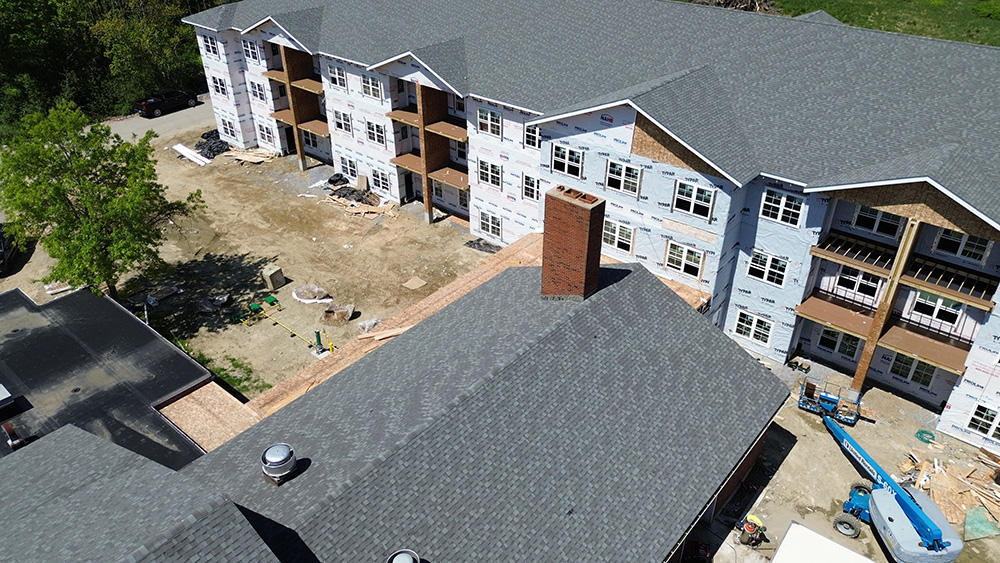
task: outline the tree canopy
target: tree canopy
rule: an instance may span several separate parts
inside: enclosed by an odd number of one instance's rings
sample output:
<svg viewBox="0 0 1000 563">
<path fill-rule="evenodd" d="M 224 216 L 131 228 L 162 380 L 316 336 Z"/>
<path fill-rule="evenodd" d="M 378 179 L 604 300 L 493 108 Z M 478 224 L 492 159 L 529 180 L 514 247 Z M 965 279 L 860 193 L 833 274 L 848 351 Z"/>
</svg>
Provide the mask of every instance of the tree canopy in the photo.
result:
<svg viewBox="0 0 1000 563">
<path fill-rule="evenodd" d="M 21 129 L 0 152 L 0 206 L 7 215 L 4 231 L 23 249 L 28 240 L 37 240 L 57 263 L 42 281 L 64 281 L 74 285 L 89 285 L 95 289 L 103 282 L 112 298 L 117 298 L 116 285 L 125 273 L 147 271 L 164 265 L 157 251 L 163 239 L 162 223 L 171 217 L 191 214 L 201 203 L 200 191 L 190 194 L 185 201 L 167 201 L 164 186 L 158 183 L 153 160 L 152 131 L 133 142 L 124 141 L 103 124 L 90 125 L 84 113 L 71 102 L 60 102 L 47 113 L 33 113 L 24 118 Z"/>
</svg>

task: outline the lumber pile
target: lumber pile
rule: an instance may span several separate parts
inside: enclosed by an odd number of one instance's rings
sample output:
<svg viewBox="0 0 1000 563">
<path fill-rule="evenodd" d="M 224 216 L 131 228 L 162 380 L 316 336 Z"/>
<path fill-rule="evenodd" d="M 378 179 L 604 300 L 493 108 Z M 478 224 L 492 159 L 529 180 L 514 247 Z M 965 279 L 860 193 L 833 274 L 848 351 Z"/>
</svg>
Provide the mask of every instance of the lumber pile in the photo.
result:
<svg viewBox="0 0 1000 563">
<path fill-rule="evenodd" d="M 360 335 L 356 338 L 359 340 L 371 339 L 375 341 L 381 341 L 401 334 L 412 327 L 414 325 L 404 326 L 404 327 L 376 332 L 368 332 Z"/>
<path fill-rule="evenodd" d="M 258 164 L 264 162 L 269 162 L 274 159 L 274 154 L 266 150 L 259 148 L 244 149 L 233 148 L 222 154 L 222 156 L 229 157 L 241 162 L 245 162 L 254 164 Z"/>
<path fill-rule="evenodd" d="M 911 451 L 898 466 L 903 475 L 903 482 L 911 481 L 914 487 L 924 490 L 941 510 L 949 522 L 957 528 L 961 528 L 965 522 L 967 511 L 982 506 L 995 521 L 1000 521 L 1000 488 L 997 484 L 998 472 L 1000 468 L 1000 458 L 981 449 L 976 462 L 963 466 L 953 461 L 943 462 L 935 458 L 925 458 Z"/>
<path fill-rule="evenodd" d="M 324 201 L 341 208 L 348 214 L 353 215 L 359 215 L 363 217 L 370 215 L 386 215 L 390 217 L 395 217 L 399 215 L 395 210 L 395 206 L 391 205 L 374 205 L 354 201 L 334 195 L 329 195 Z"/>
</svg>

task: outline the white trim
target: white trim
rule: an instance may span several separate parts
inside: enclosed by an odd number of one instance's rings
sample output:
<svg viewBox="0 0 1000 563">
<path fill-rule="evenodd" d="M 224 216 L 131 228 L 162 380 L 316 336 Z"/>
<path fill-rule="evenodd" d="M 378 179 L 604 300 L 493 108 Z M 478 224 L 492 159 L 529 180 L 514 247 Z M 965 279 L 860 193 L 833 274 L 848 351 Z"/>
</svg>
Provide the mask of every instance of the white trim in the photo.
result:
<svg viewBox="0 0 1000 563">
<path fill-rule="evenodd" d="M 1000 231 L 1000 224 L 984 214 L 943 186 L 929 177 L 925 176 L 921 177 L 901 178 L 887 180 L 862 182 L 847 184 L 820 186 L 804 189 L 805 193 L 818 193 L 859 188 L 873 187 L 895 185 L 919 182 L 925 182 L 930 184 L 967 210 L 994 228 Z"/>
<path fill-rule="evenodd" d="M 229 30 L 239 31 L 239 29 L 235 27 L 230 27 L 221 29 L 217 29 L 213 28 L 200 24 L 198 24 L 182 18 L 181 22 L 202 29 L 210 31 L 216 33 L 221 33 L 225 31 L 231 31 Z"/>
<path fill-rule="evenodd" d="M 245 35 L 269 21 L 280 29 L 285 33 L 285 37 L 297 46 L 297 50 L 303 51 L 312 55 L 315 54 L 304 46 L 300 41 L 283 26 L 279 23 L 271 16 L 268 16 L 242 30 L 235 28 L 232 29 L 237 29 L 242 35 Z M 272 39 L 265 39 L 266 42 L 273 42 Z"/>
<path fill-rule="evenodd" d="M 537 125 L 553 121 L 577 116 L 627 104 L 634 106 L 629 99 L 624 99 L 604 104 L 570 112 L 553 115 L 547 115 L 531 120 L 525 122 L 525 125 Z"/>
<path fill-rule="evenodd" d="M 349 59 L 339 56 L 320 51 L 315 54 L 322 56 L 328 57 L 337 61 L 354 65 L 359 67 L 366 68 L 368 64 Z"/>
<path fill-rule="evenodd" d="M 389 63 L 397 61 L 407 56 L 411 57 L 420 63 L 425 68 L 436 78 L 446 86 L 453 94 L 461 96 L 461 93 L 455 88 L 445 79 L 411 51 L 406 52 L 381 62 L 371 65 L 365 70 L 372 71 L 379 67 Z"/>
<path fill-rule="evenodd" d="M 543 115 L 536 110 L 532 110 L 527 108 L 522 107 L 506 102 L 489 98 L 476 94 L 470 92 L 470 93 L 463 98 L 474 97 L 480 100 L 498 104 L 504 106 L 511 107 L 515 109 L 527 112 L 538 115 Z"/>
<path fill-rule="evenodd" d="M 764 177 L 796 185 L 805 188 L 809 183 L 794 180 L 776 175 L 774 174 L 761 171 L 757 175 Z"/>
</svg>

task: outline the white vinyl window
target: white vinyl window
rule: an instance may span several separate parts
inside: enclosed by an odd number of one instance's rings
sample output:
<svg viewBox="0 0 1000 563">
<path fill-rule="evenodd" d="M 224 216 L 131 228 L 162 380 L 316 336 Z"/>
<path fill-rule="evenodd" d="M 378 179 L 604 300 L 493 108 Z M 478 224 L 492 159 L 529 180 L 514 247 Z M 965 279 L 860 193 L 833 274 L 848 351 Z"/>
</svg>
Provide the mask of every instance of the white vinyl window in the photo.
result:
<svg viewBox="0 0 1000 563">
<path fill-rule="evenodd" d="M 842 266 L 836 282 L 836 285 L 849 291 L 872 297 L 877 295 L 881 280 L 878 276 L 846 266 Z"/>
<path fill-rule="evenodd" d="M 273 146 L 275 144 L 273 132 L 271 128 L 266 126 L 263 124 L 258 124 L 258 129 L 261 139 L 267 143 Z"/>
<path fill-rule="evenodd" d="M 761 217 L 789 225 L 794 227 L 798 227 L 800 222 L 803 204 L 803 198 L 780 192 L 772 189 L 767 189 L 764 195 L 760 215 Z"/>
<path fill-rule="evenodd" d="M 634 229 L 631 227 L 609 219 L 605 219 L 602 239 L 603 243 L 622 251 L 631 253 L 633 245 Z"/>
<path fill-rule="evenodd" d="M 459 141 L 455 141 L 450 141 L 450 146 L 454 149 L 456 160 L 467 160 L 467 147 L 466 143 Z"/>
<path fill-rule="evenodd" d="M 678 181 L 673 204 L 673 208 L 678 211 L 709 219 L 711 215 L 716 189 L 702 187 Z"/>
<path fill-rule="evenodd" d="M 859 347 L 860 339 L 855 336 L 837 331 L 829 328 L 823 328 L 818 344 L 820 348 L 828 350 L 832 352 L 836 351 L 853 359 L 856 354 Z"/>
<path fill-rule="evenodd" d="M 228 96 L 228 91 L 226 83 L 224 79 L 217 77 L 213 76 L 212 79 L 213 89 L 215 93 L 224 96 Z"/>
<path fill-rule="evenodd" d="M 469 197 L 468 190 L 458 189 L 459 203 L 460 207 L 467 210 L 469 206 Z"/>
<path fill-rule="evenodd" d="M 895 238 L 904 220 L 901 216 L 878 210 L 869 207 L 861 206 L 858 211 L 854 221 L 854 226 L 859 229 L 886 236 L 891 238 Z"/>
<path fill-rule="evenodd" d="M 502 167 L 498 165 L 490 163 L 480 158 L 478 167 L 479 173 L 479 178 L 480 182 L 497 188 L 501 188 L 502 171 Z"/>
<path fill-rule="evenodd" d="M 526 147 L 541 149 L 541 138 L 538 126 L 526 125 L 524 135 L 524 143 Z"/>
<path fill-rule="evenodd" d="M 358 173 L 357 168 L 357 164 L 355 160 L 346 158 L 347 157 L 340 157 L 341 167 L 341 172 L 346 175 L 353 178 L 357 178 Z"/>
<path fill-rule="evenodd" d="M 637 167 L 622 163 L 609 160 L 606 173 L 606 188 L 622 192 L 633 195 L 638 195 L 641 179 L 641 169 Z"/>
<path fill-rule="evenodd" d="M 370 121 L 367 124 L 367 136 L 368 140 L 377 144 L 385 146 L 385 129 L 383 125 L 374 123 Z"/>
<path fill-rule="evenodd" d="M 464 98 L 457 96 L 453 97 L 454 102 L 453 107 L 456 112 L 465 113 L 465 105 Z"/>
<path fill-rule="evenodd" d="M 362 94 L 367 97 L 382 100 L 382 84 L 378 77 L 370 75 L 361 75 L 362 87 Z"/>
<path fill-rule="evenodd" d="M 252 97 L 260 101 L 266 102 L 267 100 L 266 90 L 264 84 L 250 81 L 249 83 Z"/>
<path fill-rule="evenodd" d="M 502 135 L 502 117 L 501 112 L 479 108 L 478 113 L 478 130 L 491 135 L 499 137 Z"/>
<path fill-rule="evenodd" d="M 343 132 L 347 134 L 352 134 L 352 127 L 351 123 L 352 119 L 351 114 L 334 110 L 333 114 L 334 116 L 334 125 L 336 130 Z"/>
<path fill-rule="evenodd" d="M 318 137 L 313 133 L 309 131 L 302 131 L 304 141 L 305 145 L 314 148 L 318 148 Z"/>
<path fill-rule="evenodd" d="M 992 247 L 992 242 L 988 239 L 966 234 L 958 231 L 947 229 L 941 229 L 934 251 L 945 254 L 955 256 L 959 256 L 977 261 L 982 261 L 985 259 Z"/>
<path fill-rule="evenodd" d="M 700 276 L 703 259 L 703 252 L 694 249 L 671 241 L 668 244 L 666 254 L 665 264 L 667 268 L 679 272 L 695 277 Z"/>
<path fill-rule="evenodd" d="M 989 431 L 997 417 L 998 412 L 983 405 L 977 405 L 977 406 L 971 417 L 967 427 L 981 434 L 986 435 Z M 996 437 L 1000 432 L 1000 427 L 993 436 Z"/>
<path fill-rule="evenodd" d="M 525 175 L 522 177 L 522 197 L 525 199 L 537 201 L 539 199 L 538 184 L 537 178 Z"/>
<path fill-rule="evenodd" d="M 890 368 L 890 372 L 902 378 L 926 387 L 932 382 L 935 369 L 934 366 L 918 360 L 914 358 L 897 352 Z"/>
<path fill-rule="evenodd" d="M 772 323 L 762 318 L 740 311 L 737 317 L 735 331 L 738 335 L 766 344 L 769 340 Z"/>
<path fill-rule="evenodd" d="M 235 125 L 232 121 L 224 119 L 220 120 L 223 131 L 223 133 L 231 138 L 237 138 Z"/>
<path fill-rule="evenodd" d="M 559 145 L 553 145 L 552 164 L 552 170 L 561 173 L 578 178 L 582 178 L 582 170 L 583 152 Z"/>
<path fill-rule="evenodd" d="M 255 41 L 247 40 L 242 40 L 242 44 L 245 56 L 248 61 L 253 61 L 260 64 L 261 59 L 260 50 L 258 45 Z"/>
<path fill-rule="evenodd" d="M 439 199 L 443 199 L 444 196 L 442 183 L 436 180 L 432 180 L 432 193 L 433 197 Z"/>
<path fill-rule="evenodd" d="M 486 211 L 481 211 L 480 216 L 480 229 L 482 233 L 491 235 L 495 237 L 501 237 L 501 218 L 498 216 Z"/>
<path fill-rule="evenodd" d="M 334 87 L 342 89 L 347 89 L 347 81 L 345 68 L 341 66 L 328 65 L 331 85 Z"/>
<path fill-rule="evenodd" d="M 780 287 L 783 283 L 787 266 L 787 261 L 768 254 L 753 250 L 747 275 L 762 280 Z"/>
<path fill-rule="evenodd" d="M 390 190 L 390 182 L 388 174 L 379 170 L 371 170 L 372 186 L 376 189 L 386 192 Z"/>
<path fill-rule="evenodd" d="M 935 319 L 949 325 L 954 326 L 960 317 L 964 306 L 961 302 L 950 299 L 925 291 L 918 291 L 911 312 Z"/>
<path fill-rule="evenodd" d="M 218 48 L 217 43 L 214 37 L 209 36 L 205 35 L 207 36 L 203 36 L 204 49 L 206 54 L 210 54 L 215 56 L 219 56 L 219 52 Z"/>
</svg>

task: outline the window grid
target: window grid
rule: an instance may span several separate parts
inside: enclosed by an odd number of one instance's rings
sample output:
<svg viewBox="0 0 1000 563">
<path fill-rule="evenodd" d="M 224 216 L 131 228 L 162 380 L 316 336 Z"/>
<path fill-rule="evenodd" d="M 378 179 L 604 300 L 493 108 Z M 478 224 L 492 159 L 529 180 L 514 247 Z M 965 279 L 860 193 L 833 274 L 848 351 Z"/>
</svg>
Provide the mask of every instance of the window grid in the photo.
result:
<svg viewBox="0 0 1000 563">
<path fill-rule="evenodd" d="M 224 96 L 228 96 L 226 82 L 221 78 L 213 76 L 212 78 L 213 88 L 214 92 L 220 95 Z"/>
<path fill-rule="evenodd" d="M 968 428 L 985 435 L 989 430 L 997 416 L 997 411 L 988 408 L 978 404 L 968 424 Z"/>
<path fill-rule="evenodd" d="M 541 138 L 539 128 L 536 126 L 526 125 L 525 130 L 524 143 L 526 147 L 541 149 Z"/>
<path fill-rule="evenodd" d="M 583 152 L 559 145 L 553 145 L 552 166 L 553 171 L 558 172 L 578 178 L 582 178 L 582 168 Z"/>
<path fill-rule="evenodd" d="M 638 196 L 641 177 L 641 171 L 639 168 L 622 163 L 609 161 L 606 176 L 606 187 L 610 189 Z"/>
<path fill-rule="evenodd" d="M 260 134 L 262 140 L 271 145 L 274 145 L 274 137 L 272 129 L 262 124 L 258 124 L 258 130 Z"/>
<path fill-rule="evenodd" d="M 334 110 L 334 124 L 336 129 L 348 134 L 352 134 L 351 116 L 350 114 Z"/>
<path fill-rule="evenodd" d="M 501 235 L 501 219 L 497 216 L 483 210 L 480 214 L 480 228 L 481 232 L 486 233 L 499 238 Z"/>
<path fill-rule="evenodd" d="M 382 99 L 382 86 L 381 82 L 377 77 L 369 75 L 362 75 L 362 93 L 364 96 L 380 100 Z"/>
<path fill-rule="evenodd" d="M 522 198 L 530 200 L 538 200 L 539 196 L 537 183 L 537 179 L 533 177 L 525 175 L 523 176 L 522 189 Z"/>
<path fill-rule="evenodd" d="M 467 190 L 460 189 L 458 192 L 459 198 L 459 203 L 460 207 L 464 209 L 468 209 L 469 201 L 469 195 Z"/>
<path fill-rule="evenodd" d="M 876 297 L 881 279 L 881 278 L 872 274 L 865 272 L 846 266 L 842 266 L 841 271 L 836 282 L 836 285 L 849 291 L 859 293 L 871 297 Z"/>
<path fill-rule="evenodd" d="M 221 123 L 224 134 L 232 138 L 237 138 L 235 126 L 233 122 L 228 120 L 222 119 Z"/>
<path fill-rule="evenodd" d="M 930 292 L 922 291 L 918 291 L 913 305 L 912 312 L 934 318 L 948 324 L 953 325 L 958 321 L 963 308 L 963 304 L 957 301 L 939 296 Z"/>
<path fill-rule="evenodd" d="M 374 188 L 383 191 L 389 191 L 390 187 L 388 174 L 379 170 L 371 170 L 372 180 L 372 184 Z"/>
<path fill-rule="evenodd" d="M 432 180 L 432 194 L 434 198 L 443 199 L 444 196 L 443 191 L 442 183 L 436 180 Z"/>
<path fill-rule="evenodd" d="M 330 74 L 330 79 L 332 86 L 343 89 L 347 89 L 347 85 L 346 72 L 344 68 L 339 66 L 328 65 L 328 69 Z"/>
<path fill-rule="evenodd" d="M 771 328 L 771 323 L 763 319 L 744 312 L 739 312 L 737 320 L 735 332 L 741 336 L 752 339 L 765 344 L 768 342 Z"/>
<path fill-rule="evenodd" d="M 803 202 L 802 198 L 769 189 L 766 190 L 761 210 L 761 217 L 769 219 L 795 227 L 799 226 Z"/>
<path fill-rule="evenodd" d="M 257 63 L 261 61 L 260 51 L 257 43 L 249 40 L 242 40 L 243 49 L 246 60 L 251 60 Z"/>
<path fill-rule="evenodd" d="M 341 172 L 346 175 L 351 177 L 356 178 L 358 174 L 356 161 L 345 157 L 340 157 L 341 165 Z"/>
<path fill-rule="evenodd" d="M 699 277 L 703 259 L 703 253 L 694 249 L 671 241 L 668 244 L 666 261 L 665 261 L 667 268 L 692 276 Z"/>
<path fill-rule="evenodd" d="M 374 123 L 369 121 L 367 124 L 367 137 L 369 141 L 385 146 L 385 130 L 383 125 Z"/>
<path fill-rule="evenodd" d="M 705 188 L 681 182 L 678 182 L 673 204 L 673 208 L 678 211 L 705 218 L 710 218 L 715 193 L 714 189 Z"/>
<path fill-rule="evenodd" d="M 497 188 L 501 188 L 502 169 L 500 166 L 493 164 L 481 159 L 479 162 L 479 181 Z"/>
<path fill-rule="evenodd" d="M 634 229 L 628 226 L 624 225 L 612 220 L 606 219 L 604 223 L 602 240 L 606 244 L 626 252 L 631 253 L 634 233 Z"/>
<path fill-rule="evenodd" d="M 249 82 L 250 86 L 251 92 L 252 97 L 258 100 L 265 102 L 267 101 L 265 90 L 265 86 L 263 84 L 254 82 Z"/>
<path fill-rule="evenodd" d="M 778 286 L 782 286 L 784 279 L 787 266 L 787 261 L 778 258 L 758 251 L 753 251 L 748 270 L 748 275 Z"/>
<path fill-rule="evenodd" d="M 313 133 L 308 131 L 302 131 L 305 145 L 309 146 L 313 148 L 318 148 L 318 140 L 317 136 Z"/>
<path fill-rule="evenodd" d="M 464 98 L 458 96 L 454 96 L 454 108 L 456 112 L 465 113 L 465 105 Z"/>
<path fill-rule="evenodd" d="M 895 238 L 903 221 L 903 217 L 864 206 L 860 206 L 853 226 L 859 229 Z"/>
<path fill-rule="evenodd" d="M 206 54 L 210 54 L 215 56 L 219 56 L 219 52 L 218 48 L 217 43 L 214 37 L 208 36 L 204 36 L 204 45 Z"/>
<path fill-rule="evenodd" d="M 478 127 L 479 131 L 495 136 L 500 137 L 502 133 L 502 117 L 501 112 L 479 108 L 478 113 Z"/>
</svg>

